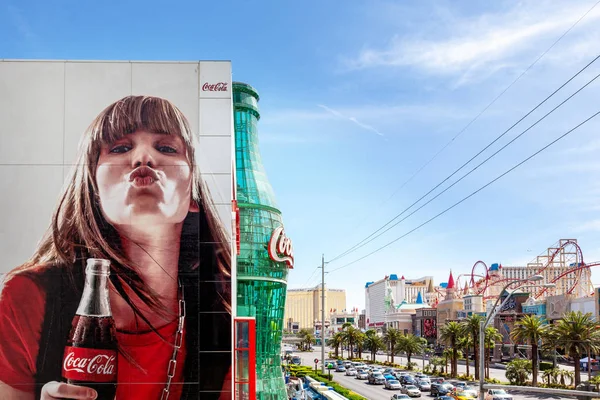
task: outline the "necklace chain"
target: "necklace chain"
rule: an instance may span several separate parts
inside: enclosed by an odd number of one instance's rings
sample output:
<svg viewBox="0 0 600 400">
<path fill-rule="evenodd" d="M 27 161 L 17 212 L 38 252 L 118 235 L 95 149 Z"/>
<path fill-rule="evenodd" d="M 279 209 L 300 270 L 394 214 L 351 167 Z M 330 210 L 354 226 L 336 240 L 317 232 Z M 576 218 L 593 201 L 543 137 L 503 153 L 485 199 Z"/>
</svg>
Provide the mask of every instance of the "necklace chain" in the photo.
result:
<svg viewBox="0 0 600 400">
<path fill-rule="evenodd" d="M 169 397 L 171 384 L 176 372 L 177 364 L 177 356 L 182 345 L 185 316 L 185 303 L 183 285 L 179 279 L 178 282 L 179 297 L 178 306 L 178 328 L 175 337 L 173 353 L 168 365 L 167 372 L 167 378 L 166 383 L 161 395 L 161 400 L 167 400 Z"/>
</svg>

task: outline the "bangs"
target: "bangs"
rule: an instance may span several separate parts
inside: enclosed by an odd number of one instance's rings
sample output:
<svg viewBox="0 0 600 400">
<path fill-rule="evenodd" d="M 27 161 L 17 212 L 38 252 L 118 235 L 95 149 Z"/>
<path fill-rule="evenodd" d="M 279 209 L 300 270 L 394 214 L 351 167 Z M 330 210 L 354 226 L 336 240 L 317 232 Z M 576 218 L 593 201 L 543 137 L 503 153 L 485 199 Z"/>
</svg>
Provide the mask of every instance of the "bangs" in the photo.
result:
<svg viewBox="0 0 600 400">
<path fill-rule="evenodd" d="M 128 96 L 110 105 L 99 115 L 90 128 L 91 138 L 92 143 L 101 144 L 108 144 L 120 139 L 125 135 L 133 133 L 139 130 L 145 130 L 154 133 L 180 136 L 188 147 L 192 145 L 192 134 L 187 120 L 180 110 L 169 101 L 161 98 L 148 96 Z"/>
</svg>

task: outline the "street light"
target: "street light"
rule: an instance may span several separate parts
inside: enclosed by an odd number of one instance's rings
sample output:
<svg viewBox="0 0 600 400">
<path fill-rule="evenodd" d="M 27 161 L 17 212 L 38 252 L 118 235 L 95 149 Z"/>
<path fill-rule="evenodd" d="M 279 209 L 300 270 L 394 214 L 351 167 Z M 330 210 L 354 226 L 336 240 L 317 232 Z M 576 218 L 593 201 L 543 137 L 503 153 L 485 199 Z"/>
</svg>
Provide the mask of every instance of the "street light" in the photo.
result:
<svg viewBox="0 0 600 400">
<path fill-rule="evenodd" d="M 510 286 L 516 283 L 521 283 L 521 285 L 517 286 L 515 290 L 522 286 L 527 282 L 538 282 L 544 280 L 544 276 L 538 274 L 522 279 L 516 279 L 507 283 L 501 291 L 489 314 L 487 316 L 485 320 L 480 323 L 479 338 L 480 363 L 479 368 L 479 372 L 480 400 L 484 400 L 485 396 L 484 392 L 485 358 L 485 329 L 498 312 L 507 302 L 514 292 L 514 291 L 508 293 L 508 295 L 501 304 L 497 307 L 502 294 Z M 551 287 L 556 286 L 555 284 L 546 284 L 545 287 Z"/>
</svg>

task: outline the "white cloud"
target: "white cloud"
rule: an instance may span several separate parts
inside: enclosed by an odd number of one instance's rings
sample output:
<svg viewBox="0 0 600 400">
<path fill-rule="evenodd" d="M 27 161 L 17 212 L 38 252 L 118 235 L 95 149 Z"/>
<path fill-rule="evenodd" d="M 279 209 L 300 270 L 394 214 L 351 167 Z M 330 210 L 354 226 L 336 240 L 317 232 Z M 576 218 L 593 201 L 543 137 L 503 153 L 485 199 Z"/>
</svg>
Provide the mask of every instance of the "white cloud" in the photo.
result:
<svg viewBox="0 0 600 400">
<path fill-rule="evenodd" d="M 534 60 L 532 55 L 538 55 L 557 39 L 591 8 L 592 3 L 575 5 L 571 2 L 555 4 L 536 1 L 518 5 L 504 13 L 486 14 L 473 18 L 454 18 L 445 21 L 435 20 L 423 30 L 435 31 L 440 36 L 427 38 L 395 35 L 386 48 L 365 48 L 354 58 L 346 61 L 347 68 L 360 69 L 376 67 L 413 67 L 430 74 L 451 75 L 459 76 L 463 83 L 508 67 L 514 62 L 521 66 Z M 577 41 L 561 48 L 571 56 L 573 46 L 588 53 L 597 47 L 587 47 L 590 43 L 590 29 L 596 29 L 593 36 L 597 36 L 597 20 L 600 19 L 600 7 L 595 7 L 567 37 L 577 36 Z M 584 37 L 580 33 L 584 25 L 588 31 Z M 438 25 L 442 29 L 429 29 Z M 553 57 L 556 61 L 556 51 L 555 47 Z"/>
<path fill-rule="evenodd" d="M 384 136 L 384 134 L 379 131 L 375 128 L 369 125 L 363 123 L 359 121 L 354 117 L 349 117 L 339 112 L 324 105 L 319 104 L 318 106 L 322 108 L 328 112 L 339 118 L 346 119 L 352 122 L 360 127 L 364 129 L 372 132 L 380 136 Z"/>
</svg>

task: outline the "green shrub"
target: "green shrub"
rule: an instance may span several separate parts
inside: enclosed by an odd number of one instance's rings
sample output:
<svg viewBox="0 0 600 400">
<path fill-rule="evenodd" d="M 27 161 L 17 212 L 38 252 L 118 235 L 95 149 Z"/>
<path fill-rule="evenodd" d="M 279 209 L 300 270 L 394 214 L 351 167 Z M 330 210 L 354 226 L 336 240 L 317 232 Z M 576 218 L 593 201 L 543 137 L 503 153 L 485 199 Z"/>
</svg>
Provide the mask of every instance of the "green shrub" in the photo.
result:
<svg viewBox="0 0 600 400">
<path fill-rule="evenodd" d="M 553 368 L 553 364 L 552 362 L 542 361 L 540 362 L 539 363 L 539 371 L 544 371 L 549 370 Z"/>
<path fill-rule="evenodd" d="M 345 397 L 350 400 L 369 400 L 361 396 L 350 390 L 341 386 L 333 381 L 329 381 L 326 376 L 324 377 L 319 373 L 318 375 L 313 373 L 308 375 L 318 381 L 323 382 L 332 387 L 334 391 Z"/>
</svg>

